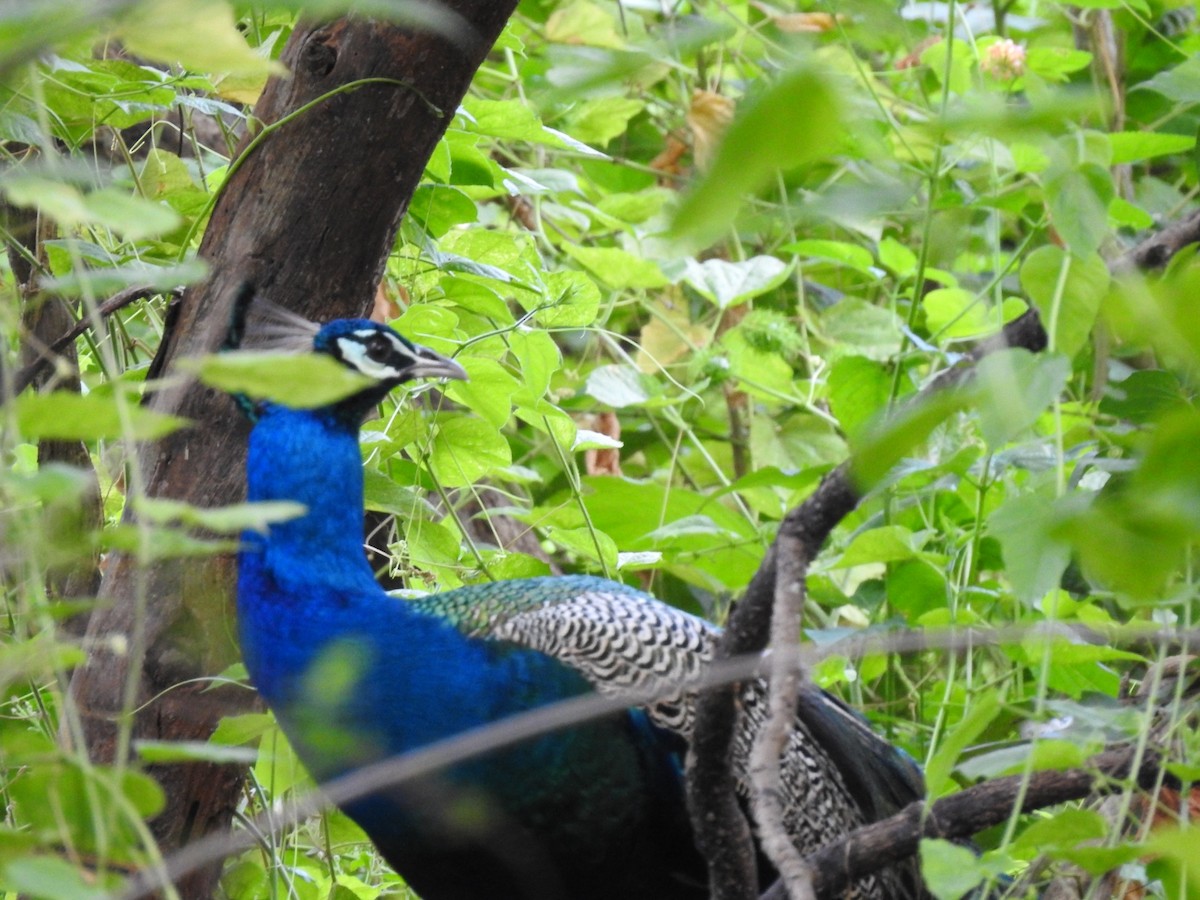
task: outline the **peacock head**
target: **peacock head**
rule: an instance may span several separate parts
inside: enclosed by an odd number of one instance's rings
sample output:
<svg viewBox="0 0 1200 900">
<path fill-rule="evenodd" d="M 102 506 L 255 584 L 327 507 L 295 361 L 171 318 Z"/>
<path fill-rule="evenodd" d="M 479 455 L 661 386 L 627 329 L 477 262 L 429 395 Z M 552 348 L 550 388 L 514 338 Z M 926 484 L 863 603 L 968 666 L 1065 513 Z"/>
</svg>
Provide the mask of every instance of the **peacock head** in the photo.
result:
<svg viewBox="0 0 1200 900">
<path fill-rule="evenodd" d="M 422 378 L 469 379 L 466 371 L 459 363 L 432 350 L 413 343 L 389 327 L 367 319 L 336 319 L 322 326 L 258 296 L 252 284 L 243 283 L 234 298 L 230 323 L 223 345 L 223 350 L 238 350 L 246 335 L 256 348 L 294 353 L 315 352 L 327 355 L 370 380 L 365 388 L 329 408 L 337 418 L 357 424 L 365 413 L 399 384 Z M 272 406 L 268 403 L 256 403 L 244 395 L 234 394 L 238 406 L 255 422 Z"/>
<path fill-rule="evenodd" d="M 420 378 L 444 378 L 467 380 L 467 373 L 460 364 L 425 347 L 414 344 L 387 326 L 366 319 L 339 319 L 322 326 L 313 338 L 313 349 L 331 356 L 349 368 L 373 380 L 385 392 L 404 382 Z"/>
</svg>

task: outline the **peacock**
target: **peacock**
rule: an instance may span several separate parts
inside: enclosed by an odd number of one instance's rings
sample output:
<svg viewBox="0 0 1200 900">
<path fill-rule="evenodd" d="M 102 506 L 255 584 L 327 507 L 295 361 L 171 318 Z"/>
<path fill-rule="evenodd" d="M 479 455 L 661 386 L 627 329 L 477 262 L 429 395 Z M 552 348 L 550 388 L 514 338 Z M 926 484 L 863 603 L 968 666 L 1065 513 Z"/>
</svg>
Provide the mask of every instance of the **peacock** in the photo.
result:
<svg viewBox="0 0 1200 900">
<path fill-rule="evenodd" d="M 712 657 L 720 629 L 627 585 L 598 577 L 571 575 L 482 583 L 408 602 L 379 588 L 363 550 L 363 480 L 358 428 L 366 416 L 395 386 L 419 378 L 466 379 L 462 366 L 370 320 L 338 319 L 321 326 L 277 312 L 275 330 L 301 336 L 306 346 L 367 377 L 368 387 L 327 407 L 299 410 L 268 402 L 254 405 L 247 464 L 248 500 L 299 502 L 305 513 L 242 535 L 237 592 L 240 640 L 249 676 L 318 782 L 521 712 L 590 693 L 658 698 L 605 718 L 547 734 L 344 805 L 389 862 L 423 900 L 696 899 L 707 897 L 705 865 L 695 848 L 684 800 L 683 772 L 694 711 L 693 685 Z M 791 798 L 789 829 L 800 849 L 812 850 L 923 795 L 922 775 L 911 759 L 874 734 L 859 716 L 821 689 L 805 687 L 784 767 Z M 736 770 L 745 774 L 751 741 L 766 713 L 764 685 L 751 682 L 741 694 L 742 722 L 733 752 Z M 887 872 L 857 883 L 849 897 L 914 897 L 921 889 L 909 872 Z M 774 874 L 763 859 L 761 878 Z"/>
</svg>

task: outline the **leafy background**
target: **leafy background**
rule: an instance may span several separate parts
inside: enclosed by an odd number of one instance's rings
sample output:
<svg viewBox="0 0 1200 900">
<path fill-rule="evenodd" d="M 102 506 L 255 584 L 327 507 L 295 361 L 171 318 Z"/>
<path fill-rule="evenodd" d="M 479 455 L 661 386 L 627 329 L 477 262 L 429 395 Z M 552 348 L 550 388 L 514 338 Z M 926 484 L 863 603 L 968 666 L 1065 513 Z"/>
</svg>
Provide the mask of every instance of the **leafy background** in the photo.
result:
<svg viewBox="0 0 1200 900">
<path fill-rule="evenodd" d="M 1113 739 L 1145 740 L 1152 724 L 1182 743 L 1177 775 L 1196 777 L 1200 742 L 1168 660 L 1197 617 L 1193 548 L 1200 529 L 1200 421 L 1194 391 L 1200 324 L 1191 307 L 1200 278 L 1190 250 L 1149 278 L 1121 263 L 1121 253 L 1158 224 L 1183 218 L 1195 197 L 1200 65 L 1193 7 L 1172 2 L 844 3 L 679 3 L 525 0 L 433 155 L 397 240 L 375 308 L 410 338 L 457 357 L 472 381 L 385 405 L 363 433 L 372 549 L 387 584 L 416 592 L 563 571 L 603 572 L 718 620 L 755 570 L 782 516 L 853 452 L 877 478 L 865 502 L 836 532 L 811 571 L 805 630 L 823 654 L 811 672 L 925 764 L 935 797 L 981 777 L 1075 764 Z M 129 462 L 141 441 L 181 425 L 137 408 L 171 290 L 204 274 L 193 253 L 255 99 L 295 21 L 295 9 L 191 1 L 59 3 L 0 9 L 0 122 L 10 220 L 35 207 L 49 225 L 38 284 L 95 317 L 98 302 L 131 285 L 154 290 L 77 341 L 82 393 L 27 391 L 3 407 L 4 646 L 0 649 L 4 819 L 0 834 L 0 891 L 43 897 L 97 897 L 159 852 L 144 824 L 163 798 L 139 766 L 96 767 L 78 749 L 79 724 L 64 687 L 82 652 L 69 623 L 89 602 L 47 592 L 47 578 L 98 551 L 133 550 L 147 560 L 214 549 L 188 533 L 196 525 L 230 532 L 273 511 L 204 511 L 147 501 Z M 1118 833 L 1092 808 L 1016 817 L 980 839 L 982 859 L 934 842 L 923 848 L 927 878 L 945 898 L 996 872 L 1020 873 L 1047 857 L 1098 871 L 1119 863 L 1155 897 L 1200 891 L 1192 830 L 1168 821 L 1156 835 Z M 228 897 L 403 897 L 405 890 L 348 820 L 330 811 L 230 861 L 222 886 Z M 267 713 L 227 718 L 207 746 L 138 746 L 139 757 L 253 761 L 241 815 L 282 809 L 311 787 Z M 1028 306 L 1039 309 L 1051 339 L 1045 354 L 1005 351 L 986 361 L 970 394 L 929 416 L 882 421 L 887 412 Z M 984 624 L 1004 629 L 1001 643 L 913 653 L 849 656 L 834 642 L 850 633 Z M 2 288 L 6 388 L 20 364 L 22 296 L 7 269 Z M 39 463 L 38 440 L 85 441 L 86 466 Z M 104 509 L 99 529 L 80 516 L 94 472 Z M 118 524 L 128 503 L 143 511 L 139 528 Z M 523 535 L 516 549 L 501 549 L 500 530 Z"/>
</svg>

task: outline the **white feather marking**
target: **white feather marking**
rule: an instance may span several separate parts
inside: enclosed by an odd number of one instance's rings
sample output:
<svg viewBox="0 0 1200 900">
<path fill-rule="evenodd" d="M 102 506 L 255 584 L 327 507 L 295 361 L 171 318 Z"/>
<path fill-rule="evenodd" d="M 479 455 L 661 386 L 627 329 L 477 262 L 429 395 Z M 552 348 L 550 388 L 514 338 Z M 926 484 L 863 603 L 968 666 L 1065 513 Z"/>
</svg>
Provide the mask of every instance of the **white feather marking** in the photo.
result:
<svg viewBox="0 0 1200 900">
<path fill-rule="evenodd" d="M 338 343 L 342 359 L 366 376 L 381 381 L 400 377 L 400 371 L 394 367 L 379 363 L 369 358 L 366 347 L 360 342 L 344 338 L 338 338 Z M 364 337 L 379 333 L 373 331 L 355 332 Z"/>
</svg>

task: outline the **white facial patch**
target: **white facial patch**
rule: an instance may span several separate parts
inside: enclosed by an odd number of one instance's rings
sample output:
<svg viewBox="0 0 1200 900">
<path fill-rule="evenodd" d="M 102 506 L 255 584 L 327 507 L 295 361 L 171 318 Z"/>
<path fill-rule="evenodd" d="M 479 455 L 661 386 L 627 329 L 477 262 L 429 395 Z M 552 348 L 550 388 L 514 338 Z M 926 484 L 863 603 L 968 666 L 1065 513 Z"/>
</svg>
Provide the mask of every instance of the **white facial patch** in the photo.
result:
<svg viewBox="0 0 1200 900">
<path fill-rule="evenodd" d="M 339 352 L 342 358 L 360 372 L 369 377 L 381 381 L 400 377 L 400 371 L 393 366 L 378 362 L 369 357 L 364 343 L 343 337 L 338 339 Z M 385 332 L 378 332 L 364 329 L 354 332 L 354 336 L 366 338 L 381 334 L 394 344 L 394 348 L 402 357 L 407 355 L 403 346 L 396 337 Z"/>
</svg>

